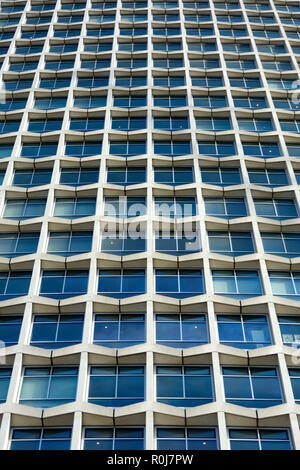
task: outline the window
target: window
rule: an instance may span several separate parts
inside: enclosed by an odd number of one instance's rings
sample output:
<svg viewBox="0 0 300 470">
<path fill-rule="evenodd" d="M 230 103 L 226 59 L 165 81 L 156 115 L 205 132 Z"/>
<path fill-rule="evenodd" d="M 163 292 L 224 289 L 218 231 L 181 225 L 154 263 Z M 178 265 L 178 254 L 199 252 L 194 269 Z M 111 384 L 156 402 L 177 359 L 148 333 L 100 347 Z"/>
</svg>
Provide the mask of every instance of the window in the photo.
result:
<svg viewBox="0 0 300 470">
<path fill-rule="evenodd" d="M 1 88 L 2 90 L 11 91 L 22 90 L 31 88 L 32 82 L 32 80 L 26 79 L 28 80 L 22 79 L 18 79 L 16 80 L 3 80 L 2 86 Z"/>
<path fill-rule="evenodd" d="M 193 96 L 194 106 L 209 108 L 218 108 L 227 107 L 228 105 L 226 96 L 220 96 L 201 95 L 197 96 Z M 230 120 L 229 122 L 229 129 L 230 127 Z"/>
<path fill-rule="evenodd" d="M 11 120 L 0 120 L 0 134 L 3 134 L 13 132 L 17 132 L 19 128 L 20 122 L 21 121 Z"/>
<path fill-rule="evenodd" d="M 46 199 L 8 199 L 6 203 L 3 214 L 3 218 L 19 220 L 29 219 L 35 217 L 41 217 L 44 215 L 44 211 L 46 204 Z"/>
<path fill-rule="evenodd" d="M 78 43 L 76 42 L 77 43 L 65 44 L 60 45 L 56 44 L 50 45 L 50 47 L 49 52 L 52 53 L 59 54 L 63 54 L 72 52 L 76 52 L 78 47 Z"/>
<path fill-rule="evenodd" d="M 78 372 L 78 367 L 60 367 L 55 366 L 53 367 L 24 367 L 19 403 L 28 406 L 40 408 L 47 408 L 57 406 L 74 401 L 76 399 L 76 395 Z"/>
<path fill-rule="evenodd" d="M 29 142 L 23 142 L 21 152 L 21 157 L 31 158 L 35 159 L 36 158 L 50 157 L 56 155 L 57 149 L 57 143 L 46 142 L 40 141 L 39 143 Z"/>
<path fill-rule="evenodd" d="M 145 197 L 133 197 L 121 196 L 119 197 L 105 197 L 104 202 L 104 215 L 112 217 L 123 218 L 135 217 L 147 214 L 146 201 Z"/>
<path fill-rule="evenodd" d="M 243 22 L 244 19 L 242 15 L 236 15 L 238 14 L 233 15 L 227 14 L 228 15 L 222 14 L 224 15 L 217 15 L 217 18 L 218 22 L 226 22 L 230 23 Z"/>
<path fill-rule="evenodd" d="M 153 27 L 153 35 L 165 36 L 173 36 L 180 35 L 181 33 L 181 28 L 179 27 L 160 27 L 162 28 Z M 145 34 L 147 34 L 145 29 L 144 35 Z"/>
<path fill-rule="evenodd" d="M 272 120 L 270 119 L 261 119 L 255 118 L 251 119 L 245 118 L 238 118 L 238 122 L 239 128 L 242 131 L 257 132 L 269 132 L 275 129 L 273 127 Z"/>
<path fill-rule="evenodd" d="M 18 343 L 19 335 L 22 323 L 23 316 L 19 315 L 11 314 L 9 315 L 0 315 L 0 336 L 1 340 L 0 345 L 1 347 L 8 347 L 14 345 Z M 1 341 L 3 344 L 1 345 Z"/>
<path fill-rule="evenodd" d="M 204 198 L 205 208 L 206 214 L 209 215 L 226 218 L 228 219 L 232 218 L 241 217 L 247 216 L 247 209 L 245 201 L 243 198 L 217 198 L 207 197 Z"/>
<path fill-rule="evenodd" d="M 43 48 L 43 46 L 38 45 L 36 46 L 16 46 L 15 53 L 16 54 L 24 55 L 31 54 L 37 54 L 42 52 Z"/>
<path fill-rule="evenodd" d="M 212 28 L 201 28 L 197 27 L 195 28 L 185 27 L 185 29 L 187 36 L 198 36 L 202 38 L 206 36 L 213 36 L 214 34 L 214 29 Z M 180 33 L 181 32 L 177 33 L 180 34 Z"/>
<path fill-rule="evenodd" d="M 218 29 L 219 27 L 219 32 L 221 36 L 237 37 L 241 37 L 248 36 L 248 33 L 246 28 L 239 27 L 233 28 L 221 28 L 219 24 Z"/>
<path fill-rule="evenodd" d="M 292 99 L 286 98 L 273 98 L 273 101 L 275 108 L 280 109 L 296 110 L 300 108 L 299 104 L 295 103 Z"/>
<path fill-rule="evenodd" d="M 120 256 L 124 256 L 135 253 L 142 252 L 146 251 L 146 236 L 145 232 L 139 231 L 135 228 L 131 232 L 130 229 L 122 231 L 123 230 L 119 230 L 119 232 L 113 231 L 112 232 L 106 231 L 102 233 L 101 246 L 101 252 L 111 253 Z"/>
<path fill-rule="evenodd" d="M 125 118 L 112 118 L 112 122 L 111 126 L 113 130 L 114 129 L 125 131 L 132 131 L 136 130 L 145 129 L 147 126 L 146 121 L 147 123 L 146 118 L 140 118 L 129 117 Z"/>
<path fill-rule="evenodd" d="M 60 59 L 62 60 L 46 60 L 45 63 L 44 68 L 45 66 L 45 70 L 53 70 L 55 71 L 67 69 L 72 69 L 74 66 L 74 61 L 72 60 Z"/>
<path fill-rule="evenodd" d="M 120 298 L 124 298 L 146 293 L 146 274 L 144 269 L 121 269 L 119 270 L 99 270 L 98 289 L 98 294 L 111 297 Z"/>
<path fill-rule="evenodd" d="M 147 77 L 142 75 L 136 76 L 132 75 L 128 76 L 121 75 L 123 76 L 116 76 L 115 81 L 115 86 L 120 87 L 132 88 L 142 86 L 146 86 L 147 84 Z"/>
<path fill-rule="evenodd" d="M 74 314 L 62 314 L 58 315 L 52 314 L 48 314 L 44 315 L 35 313 L 32 327 L 32 331 L 30 344 L 33 346 L 46 349 L 56 349 L 70 346 L 81 343 L 82 337 L 84 319 L 84 315 Z"/>
<path fill-rule="evenodd" d="M 194 68 L 205 69 L 209 69 L 218 68 L 220 67 L 220 63 L 219 60 L 215 59 L 214 60 L 204 59 L 189 59 L 190 67 Z"/>
<path fill-rule="evenodd" d="M 226 66 L 227 68 L 245 70 L 255 69 L 257 68 L 256 61 L 254 60 L 226 60 Z"/>
<path fill-rule="evenodd" d="M 42 274 L 41 284 L 40 289 L 40 295 L 56 299 L 62 299 L 77 296 L 82 294 L 83 295 L 87 293 L 88 277 L 89 272 L 85 270 L 44 270 Z"/>
<path fill-rule="evenodd" d="M 276 367 L 222 367 L 226 401 L 236 405 L 252 408 L 264 408 L 281 404 L 283 401 L 280 381 Z"/>
<path fill-rule="evenodd" d="M 257 46 L 256 46 L 259 53 L 276 54 L 283 54 L 287 53 L 287 51 L 284 45 L 267 45 L 257 44 Z"/>
<path fill-rule="evenodd" d="M 101 69 L 110 67 L 111 61 L 110 59 L 96 59 L 94 60 L 81 60 L 81 68 L 84 69 L 93 69 L 91 70 L 97 69 Z"/>
<path fill-rule="evenodd" d="M 229 78 L 230 82 L 230 86 L 234 87 L 243 88 L 259 88 L 261 87 L 261 83 L 259 78 L 254 78 L 242 77 L 240 78 Z"/>
<path fill-rule="evenodd" d="M 200 76 L 194 76 L 194 74 L 191 78 L 192 84 L 194 86 L 196 86 L 204 88 L 212 88 L 221 87 L 224 85 L 222 77 Z M 211 96 L 211 99 L 217 99 L 216 97 L 212 98 Z"/>
<path fill-rule="evenodd" d="M 234 103 L 235 107 L 237 107 L 249 109 L 256 109 L 267 108 L 268 106 L 266 102 L 265 98 L 256 98 L 248 97 L 246 98 L 240 98 L 234 99 Z M 250 120 L 251 124 L 246 124 L 246 126 L 249 125 L 249 131 L 253 123 L 253 126 L 251 130 L 254 131 L 255 128 L 259 129 L 263 128 L 262 124 L 262 120 Z M 242 120 L 239 120 L 240 125 L 240 129 L 244 130 L 246 130 L 241 128 L 245 126 L 245 122 L 242 122 Z M 266 120 L 267 124 L 271 121 Z M 272 128 L 272 123 L 271 126 Z"/>
<path fill-rule="evenodd" d="M 32 70 L 36 70 L 38 67 L 38 61 L 26 61 L 22 60 L 24 61 L 18 61 L 10 62 L 9 69 L 9 71 L 19 72 L 23 72 Z"/>
<path fill-rule="evenodd" d="M 26 25 L 38 25 L 43 24 L 50 23 L 52 19 L 52 16 L 45 16 L 39 15 L 41 16 L 27 16 L 26 23 Z"/>
<path fill-rule="evenodd" d="M 10 380 L 12 370 L 13 369 L 9 368 L 0 367 L 0 403 L 4 403 L 6 401 L 8 389 L 9 388 Z"/>
<path fill-rule="evenodd" d="M 156 366 L 157 390 L 156 389 L 157 401 L 163 403 L 174 406 L 187 407 L 199 406 L 213 401 L 213 390 L 210 366 Z"/>
<path fill-rule="evenodd" d="M 41 78 L 39 86 L 39 88 L 45 89 L 49 89 L 68 88 L 70 85 L 70 78 L 60 78 L 57 77 L 53 78 Z"/>
<path fill-rule="evenodd" d="M 132 42 L 127 41 L 129 42 L 119 42 L 118 45 L 118 50 L 120 51 L 133 52 L 142 51 L 146 51 L 147 49 L 147 42 L 136 42 L 130 41 Z"/>
<path fill-rule="evenodd" d="M 121 348 L 143 343 L 145 342 L 145 318 L 144 314 L 137 313 L 133 314 L 95 314 L 93 343 L 102 346 L 113 348 Z"/>
<path fill-rule="evenodd" d="M 289 218 L 298 217 L 297 207 L 296 209 L 295 201 L 291 199 L 254 199 L 254 203 L 257 215 L 259 216 L 271 218 L 276 218 L 280 220 L 289 219 Z"/>
<path fill-rule="evenodd" d="M 203 1 L 201 0 L 201 1 L 183 2 L 184 8 L 193 9 L 204 9 L 209 8 L 209 4 L 207 1 Z"/>
<path fill-rule="evenodd" d="M 280 256 L 293 257 L 300 256 L 300 234 L 295 233 L 283 232 L 277 233 L 261 232 L 261 236 L 265 252 Z"/>
<path fill-rule="evenodd" d="M 172 52 L 182 50 L 182 42 L 175 42 L 166 41 L 162 42 L 153 42 L 153 50 L 156 51 Z"/>
<path fill-rule="evenodd" d="M 10 441 L 10 450 L 70 450 L 71 443 L 72 429 L 70 428 L 55 428 L 51 427 L 45 428 L 35 428 L 13 428 Z"/>
<path fill-rule="evenodd" d="M 155 197 L 155 215 L 160 217 L 179 218 L 185 217 L 189 217 L 193 216 L 197 214 L 197 202 L 195 197 Z"/>
<path fill-rule="evenodd" d="M 97 95 L 92 95 L 88 96 L 84 95 L 85 96 L 74 96 L 74 107 L 85 109 L 97 108 L 106 107 L 106 96 Z M 98 87 L 105 86 L 106 79 L 100 79 L 100 77 L 96 83 L 96 77 L 92 84 L 90 79 L 78 79 L 78 87 L 85 87 L 89 84 L 89 87 Z M 94 121 L 90 118 L 91 119 L 80 119 L 87 124 L 83 127 L 87 128 L 90 121 L 91 123 L 91 127 Z M 103 118 L 96 120 L 100 122 L 102 127 L 99 127 L 99 129 L 103 129 Z M 77 121 L 73 120 L 76 128 Z M 92 128 L 88 130 L 93 130 Z M 80 127 L 82 128 L 82 124 Z"/>
<path fill-rule="evenodd" d="M 242 349 L 255 349 L 271 345 L 272 341 L 267 317 L 265 315 L 253 314 L 246 315 L 246 314 L 237 315 L 223 314 L 218 314 L 217 317 L 219 336 L 220 343 L 229 346 Z"/>
<path fill-rule="evenodd" d="M 173 59 L 166 59 L 160 58 L 158 59 L 154 58 L 153 61 L 153 66 L 159 68 L 166 68 L 170 69 L 175 68 L 179 68 L 184 67 L 184 63 L 183 58 Z"/>
<path fill-rule="evenodd" d="M 89 37 L 101 37 L 112 36 L 114 33 L 114 27 L 98 27 L 94 28 L 88 27 L 86 31 L 86 36 Z"/>
<path fill-rule="evenodd" d="M 286 132 L 290 132 L 299 133 L 300 131 L 300 121 L 298 120 L 284 119 L 280 119 L 279 121 L 282 131 Z"/>
<path fill-rule="evenodd" d="M 202 270 L 186 269 L 180 269 L 176 270 L 166 269 L 156 269 L 155 278 L 156 276 L 156 293 L 176 298 L 182 298 L 204 294 L 204 289 Z"/>
<path fill-rule="evenodd" d="M 89 117 L 87 118 L 71 118 L 70 121 L 70 130 L 73 130 L 83 132 L 95 131 L 100 130 L 104 128 L 104 118 L 93 118 Z"/>
<path fill-rule="evenodd" d="M 86 3 L 80 2 L 77 2 L 73 3 L 62 3 L 60 8 L 62 9 L 60 10 L 73 10 L 84 9 L 86 5 Z"/>
<path fill-rule="evenodd" d="M 201 247 L 200 236 L 199 232 L 194 231 L 190 231 L 184 230 L 183 232 L 179 231 L 168 231 L 164 232 L 162 230 L 156 233 L 156 239 L 155 246 L 156 251 L 178 256 L 189 254 L 194 252 L 201 251 Z"/>
<path fill-rule="evenodd" d="M 26 30 L 22 31 L 21 38 L 22 39 L 31 39 L 44 38 L 46 37 L 48 32 L 48 27 L 47 29 L 31 30 Z"/>
<path fill-rule="evenodd" d="M 0 159 L 2 158 L 6 158 L 10 157 L 12 152 L 13 147 L 13 143 L 12 145 L 0 144 Z"/>
<path fill-rule="evenodd" d="M 200 155 L 203 154 L 203 155 L 214 156 L 220 158 L 227 156 L 235 155 L 236 153 L 235 143 L 233 142 L 219 141 L 215 140 L 217 141 L 198 141 L 198 150 Z"/>
<path fill-rule="evenodd" d="M 102 77 L 82 78 L 78 77 L 77 82 L 78 87 L 87 88 L 91 88 L 104 87 L 108 85 L 108 77 L 104 76 L 100 76 Z M 98 107 L 105 106 L 106 104 L 106 97 L 98 96 L 100 97 L 92 97 L 88 98 L 84 97 L 78 98 L 75 97 L 74 102 L 74 107 L 76 102 L 77 104 L 77 99 L 80 100 L 89 100 L 90 98 L 91 103 L 95 101 L 95 106 L 85 106 L 88 107 Z"/>
<path fill-rule="evenodd" d="M 252 52 L 252 48 L 250 43 L 224 43 L 223 46 L 223 50 L 226 52 L 243 53 Z"/>
<path fill-rule="evenodd" d="M 170 314 L 166 313 L 158 313 L 156 316 L 156 342 L 163 345 L 178 348 L 184 348 L 195 347 L 209 342 L 208 328 L 206 315 L 204 313 L 192 314 L 181 314 L 174 313 Z"/>
<path fill-rule="evenodd" d="M 296 143 L 290 144 L 287 143 L 286 145 L 288 153 L 289 156 L 292 157 L 296 157 L 296 158 L 300 157 L 300 146 L 297 144 Z"/>
<path fill-rule="evenodd" d="M 68 24 L 81 22 L 83 19 L 83 15 L 66 15 L 62 16 L 58 15 L 57 22 L 57 23 L 61 23 Z"/>
<path fill-rule="evenodd" d="M 267 70 L 272 70 L 281 71 L 292 70 L 295 68 L 291 65 L 293 64 L 289 61 L 268 61 L 262 60 L 261 62 L 264 69 Z"/>
<path fill-rule="evenodd" d="M 147 97 L 142 95 L 143 96 L 137 95 L 133 95 L 129 94 L 131 95 L 119 96 L 121 95 L 115 95 L 114 98 L 114 106 L 117 107 L 133 108 L 138 107 L 143 107 L 147 105 Z"/>
<path fill-rule="evenodd" d="M 236 185 L 242 183 L 241 176 L 239 168 L 224 168 L 220 167 L 216 168 L 206 168 L 202 167 L 201 170 L 201 174 L 202 182 L 205 183 L 221 186 Z"/>
<path fill-rule="evenodd" d="M 144 366 L 90 366 L 90 373 L 88 402 L 93 403 L 99 405 L 113 407 L 125 406 L 143 401 L 145 396 L 144 387 Z"/>
<path fill-rule="evenodd" d="M 272 429 L 262 428 L 258 429 L 252 428 L 233 428 L 229 430 L 229 439 L 230 437 L 231 450 L 292 450 L 292 445 L 290 441 L 288 429 Z"/>
<path fill-rule="evenodd" d="M 292 296 L 297 298 L 300 293 L 300 272 L 276 271 L 269 271 L 269 276 L 273 295 L 276 295 L 286 297 Z"/>
<path fill-rule="evenodd" d="M 233 296 L 240 299 L 262 295 L 263 294 L 261 285 L 260 276 L 258 271 L 234 270 L 212 270 L 213 281 L 214 291 L 217 295 L 229 296 Z"/>
<path fill-rule="evenodd" d="M 217 432 L 216 429 L 212 428 L 190 427 L 186 428 L 174 427 L 160 427 L 156 429 L 157 439 L 156 438 L 157 445 L 157 450 L 218 450 Z"/>
<path fill-rule="evenodd" d="M 164 117 L 154 118 L 153 127 L 156 129 L 158 129 L 170 131 L 175 131 L 183 129 L 189 129 L 189 121 L 187 117 L 182 117 L 178 118 L 170 116 L 169 118 Z"/>
<path fill-rule="evenodd" d="M 210 118 L 205 118 L 196 118 L 196 125 L 197 129 L 214 132 L 228 130 L 232 128 L 230 118 L 214 118 L 216 117 Z"/>
<path fill-rule="evenodd" d="M 287 175 L 284 169 L 276 170 L 264 168 L 265 169 L 256 169 L 248 168 L 248 172 L 250 183 L 265 186 L 275 187 L 280 186 L 288 185 L 289 183 Z"/>
<path fill-rule="evenodd" d="M 202 42 L 198 41 L 200 42 L 189 42 L 187 43 L 189 52 L 190 51 L 201 52 L 208 52 L 217 51 L 217 46 L 215 42 Z"/>
<path fill-rule="evenodd" d="M 166 141 L 158 140 L 160 141 L 154 141 L 154 153 L 156 154 L 168 156 L 173 157 L 184 155 L 187 155 L 192 153 L 191 146 L 191 141 L 172 140 Z"/>
<path fill-rule="evenodd" d="M 154 86 L 167 87 L 171 88 L 174 87 L 184 86 L 185 84 L 185 76 L 169 76 L 171 75 L 165 76 L 162 75 L 158 76 L 154 76 L 153 78 L 153 82 Z"/>
<path fill-rule="evenodd" d="M 131 428 L 122 427 L 108 428 L 110 427 L 98 428 L 93 427 L 91 428 L 85 428 L 84 433 L 84 450 L 144 450 L 144 428 L 137 428 L 129 427 Z"/>
<path fill-rule="evenodd" d="M 244 142 L 243 145 L 243 150 L 245 154 L 245 155 L 249 155 L 255 157 L 272 158 L 281 156 L 281 152 L 278 144 L 276 143 L 265 143 L 261 142 L 257 143 L 248 142 Z"/>
<path fill-rule="evenodd" d="M 70 219 L 74 219 L 82 217 L 86 217 L 91 216 L 95 214 L 96 202 L 96 198 L 57 198 L 55 204 L 53 216 L 58 217 L 62 217 Z"/>
<path fill-rule="evenodd" d="M 171 167 L 155 167 L 154 170 L 155 182 L 158 183 L 166 184 L 174 186 L 179 185 L 193 183 L 194 181 L 194 175 L 192 167 Z"/>
<path fill-rule="evenodd" d="M 142 155 L 146 153 L 147 144 L 146 141 L 141 141 L 130 140 L 126 141 L 110 141 L 110 154 L 115 155 L 126 157 L 134 156 L 138 155 Z"/>
<path fill-rule="evenodd" d="M 118 68 L 129 69 L 138 69 L 143 67 L 147 67 L 147 59 L 135 59 L 132 58 L 128 59 L 117 59 L 117 66 Z"/>
<path fill-rule="evenodd" d="M 300 347 L 300 317 L 293 315 L 278 315 L 278 320 L 282 338 L 282 342 L 287 346 L 298 348 Z"/>
<path fill-rule="evenodd" d="M 31 119 L 29 120 L 28 129 L 29 132 L 39 132 L 39 133 L 55 131 L 60 130 L 62 125 L 62 120 L 54 119 L 50 119 L 46 118 L 48 119 Z"/>
<path fill-rule="evenodd" d="M 4 102 L 1 102 L 0 105 L 0 111 L 5 112 L 14 111 L 12 110 L 17 110 L 25 108 L 27 102 L 27 98 L 15 98 L 9 99 L 9 97 L 5 97 Z"/>
<path fill-rule="evenodd" d="M 171 0 L 162 1 L 152 0 L 152 4 L 154 8 L 160 9 L 177 8 L 178 8 L 178 2 L 176 1 L 169 1 Z M 137 5 L 138 5 L 138 3 L 134 4 Z M 127 5 L 128 5 L 127 1 L 126 4 Z M 124 8 L 124 4 L 123 2 L 123 6 Z"/>
<path fill-rule="evenodd" d="M 147 35 L 147 27 L 142 27 L 136 28 L 138 27 L 128 28 L 122 28 L 124 27 L 120 28 L 120 36 L 133 36 L 131 37 L 138 36 L 142 36 Z"/>
<path fill-rule="evenodd" d="M 97 183 L 99 178 L 99 168 L 89 168 L 81 167 L 79 168 L 62 168 L 60 178 L 60 184 L 75 186 L 89 185 L 90 184 Z"/>
<path fill-rule="evenodd" d="M 47 252 L 55 255 L 64 256 L 71 256 L 91 251 L 93 233 L 86 231 L 72 231 L 70 232 L 50 232 Z"/>
<path fill-rule="evenodd" d="M 19 186 L 28 188 L 32 187 L 45 185 L 50 183 L 52 175 L 52 169 L 16 169 L 14 175 L 12 184 L 15 186 Z"/>
<path fill-rule="evenodd" d="M 9 258 L 26 255 L 32 253 L 34 253 L 37 249 L 39 238 L 39 232 L 21 232 L 5 233 L 1 232 L 0 235 L 0 256 L 3 256 Z"/>
<path fill-rule="evenodd" d="M 108 167 L 107 172 L 107 182 L 110 183 L 125 186 L 134 184 L 138 184 L 146 182 L 146 167 L 130 167 Z"/>
<path fill-rule="evenodd" d="M 21 296 L 27 295 L 28 293 L 30 283 L 31 279 L 31 272 L 27 271 L 2 271 L 0 274 L 0 299 L 4 300 Z"/>
<path fill-rule="evenodd" d="M 65 152 L 66 156 L 81 158 L 96 155 L 101 154 L 102 150 L 102 142 L 96 141 L 86 141 L 84 140 L 80 142 L 76 141 L 67 141 L 65 148 Z"/>
<path fill-rule="evenodd" d="M 209 246 L 211 251 L 219 253 L 224 255 L 231 256 L 240 256 L 248 254 L 255 252 L 254 243 L 251 232 L 242 232 L 208 231 Z"/>
<path fill-rule="evenodd" d="M 300 377 L 300 369 L 295 367 L 296 368 L 290 368 L 288 369 L 291 383 L 293 391 L 294 397 L 295 402 L 298 404 L 300 403 L 300 381 L 299 383 Z"/>
</svg>

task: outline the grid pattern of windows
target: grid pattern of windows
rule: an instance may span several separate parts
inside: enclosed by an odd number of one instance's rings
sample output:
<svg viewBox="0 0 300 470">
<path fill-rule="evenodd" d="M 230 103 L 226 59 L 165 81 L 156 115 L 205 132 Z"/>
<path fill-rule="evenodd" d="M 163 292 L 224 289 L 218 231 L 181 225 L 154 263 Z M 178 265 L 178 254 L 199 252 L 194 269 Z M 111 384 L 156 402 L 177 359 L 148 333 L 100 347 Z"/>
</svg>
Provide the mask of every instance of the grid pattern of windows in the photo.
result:
<svg viewBox="0 0 300 470">
<path fill-rule="evenodd" d="M 17 0 L 0 2 L 0 77 L 1 81 L 0 126 L 0 355 L 0 402 L 5 404 L 0 420 L 0 449 L 240 449 L 300 449 L 299 415 L 295 403 L 300 403 L 299 366 L 295 361 L 300 343 L 300 230 L 300 143 L 299 5 L 292 1 L 146 0 Z M 14 407 L 21 407 L 25 425 L 14 419 Z M 50 406 L 53 426 L 36 416 L 47 416 Z"/>
</svg>

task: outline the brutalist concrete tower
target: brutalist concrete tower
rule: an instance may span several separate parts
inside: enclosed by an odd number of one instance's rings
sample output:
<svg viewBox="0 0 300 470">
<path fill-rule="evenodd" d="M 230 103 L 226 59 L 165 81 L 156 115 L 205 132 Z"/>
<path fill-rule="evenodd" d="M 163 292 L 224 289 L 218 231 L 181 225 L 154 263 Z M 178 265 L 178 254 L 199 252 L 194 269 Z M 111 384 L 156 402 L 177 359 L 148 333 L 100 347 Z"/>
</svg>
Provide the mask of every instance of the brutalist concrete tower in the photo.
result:
<svg viewBox="0 0 300 470">
<path fill-rule="evenodd" d="M 0 449 L 114 449 L 190 449 L 300 449 L 300 6 L 299 1 L 267 0 L 110 0 L 106 1 L 2 0 L 0 7 Z"/>
</svg>

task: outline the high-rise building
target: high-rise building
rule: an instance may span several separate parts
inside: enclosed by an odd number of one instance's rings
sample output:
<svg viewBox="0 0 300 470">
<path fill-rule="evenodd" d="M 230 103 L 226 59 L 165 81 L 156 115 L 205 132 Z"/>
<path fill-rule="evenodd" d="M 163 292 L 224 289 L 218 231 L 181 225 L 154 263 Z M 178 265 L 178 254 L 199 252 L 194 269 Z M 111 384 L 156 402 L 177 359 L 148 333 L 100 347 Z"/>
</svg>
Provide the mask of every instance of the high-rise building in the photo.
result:
<svg viewBox="0 0 300 470">
<path fill-rule="evenodd" d="M 0 449 L 300 449 L 300 6 L 299 1 L 267 0 L 116 0 L 100 1 L 4 0 L 0 2 L 0 178 Z"/>
</svg>

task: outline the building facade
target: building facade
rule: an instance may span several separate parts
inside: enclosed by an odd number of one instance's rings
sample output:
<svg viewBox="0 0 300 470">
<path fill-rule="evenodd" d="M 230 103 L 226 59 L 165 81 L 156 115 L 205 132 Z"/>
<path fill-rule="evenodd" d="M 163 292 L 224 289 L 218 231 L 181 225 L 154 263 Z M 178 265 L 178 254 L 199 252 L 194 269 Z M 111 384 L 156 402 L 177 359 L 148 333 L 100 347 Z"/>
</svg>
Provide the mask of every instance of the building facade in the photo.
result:
<svg viewBox="0 0 300 470">
<path fill-rule="evenodd" d="M 0 12 L 0 57 L 1 69 L 0 118 L 0 449 L 190 449 L 300 449 L 300 2 L 273 0 L 250 1 L 120 0 L 100 1 L 2 0 Z"/>
</svg>

